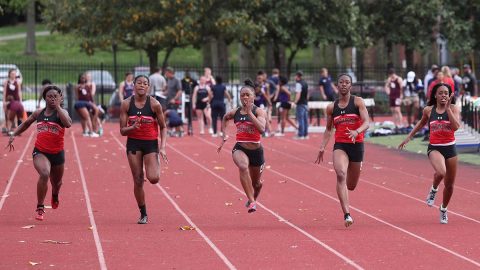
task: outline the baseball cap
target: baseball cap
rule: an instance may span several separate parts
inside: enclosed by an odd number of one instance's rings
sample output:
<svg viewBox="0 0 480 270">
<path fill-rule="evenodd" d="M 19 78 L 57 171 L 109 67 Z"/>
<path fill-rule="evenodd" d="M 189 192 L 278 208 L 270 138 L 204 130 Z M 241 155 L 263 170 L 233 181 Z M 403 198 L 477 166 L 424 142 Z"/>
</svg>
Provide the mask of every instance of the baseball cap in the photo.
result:
<svg viewBox="0 0 480 270">
<path fill-rule="evenodd" d="M 296 75 L 301 76 L 299 77 L 303 76 L 303 72 L 300 70 L 296 72 Z"/>
<path fill-rule="evenodd" d="M 407 74 L 407 82 L 411 83 L 411 81 L 412 83 L 416 75 L 414 71 L 409 71 Z"/>
<path fill-rule="evenodd" d="M 468 64 L 465 64 L 464 63 L 463 68 L 470 68 L 472 67 Z"/>
</svg>

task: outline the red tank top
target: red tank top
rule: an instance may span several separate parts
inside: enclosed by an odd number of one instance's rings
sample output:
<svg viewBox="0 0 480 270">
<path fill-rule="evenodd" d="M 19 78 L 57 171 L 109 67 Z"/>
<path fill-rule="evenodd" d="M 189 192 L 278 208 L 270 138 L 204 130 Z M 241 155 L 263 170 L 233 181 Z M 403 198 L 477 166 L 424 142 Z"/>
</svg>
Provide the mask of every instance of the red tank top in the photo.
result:
<svg viewBox="0 0 480 270">
<path fill-rule="evenodd" d="M 51 154 L 56 154 L 64 149 L 64 138 L 65 128 L 61 122 L 56 110 L 49 116 L 45 116 L 45 109 L 43 109 L 40 114 L 37 118 L 37 135 L 36 139 L 35 146 L 39 151 Z"/>
<path fill-rule="evenodd" d="M 446 111 L 440 115 L 436 111 L 436 106 L 433 106 L 430 116 L 429 120 L 430 138 L 430 145 L 450 145 L 455 144 L 455 139 L 454 132 L 451 127 L 451 124 L 448 117 L 448 113 Z"/>
<path fill-rule="evenodd" d="M 360 117 L 359 108 L 355 106 L 354 100 L 355 96 L 351 95 L 348 104 L 345 108 L 340 108 L 338 104 L 339 100 L 335 100 L 334 105 L 332 117 L 333 117 L 333 123 L 336 130 L 335 133 L 335 142 L 346 143 L 353 143 L 349 137 L 347 133 L 347 129 L 352 130 L 356 130 L 362 125 L 362 121 Z M 356 137 L 356 143 L 360 143 L 363 142 L 364 136 L 363 132 Z"/>
<path fill-rule="evenodd" d="M 128 113 L 128 126 L 132 126 L 139 117 L 141 124 L 139 129 L 135 129 L 128 134 L 128 138 L 143 140 L 158 140 L 158 129 L 157 116 L 153 111 L 151 107 L 150 100 L 150 96 L 147 97 L 145 104 L 142 109 L 135 106 L 135 95 L 130 97 L 130 103 Z"/>
<path fill-rule="evenodd" d="M 236 137 L 236 142 L 247 142 L 260 143 L 261 134 L 259 130 L 255 126 L 248 115 L 244 115 L 240 113 L 241 108 L 238 108 L 234 116 L 234 122 L 237 128 Z M 255 105 L 252 110 L 256 117 L 256 111 L 257 107 Z"/>
</svg>

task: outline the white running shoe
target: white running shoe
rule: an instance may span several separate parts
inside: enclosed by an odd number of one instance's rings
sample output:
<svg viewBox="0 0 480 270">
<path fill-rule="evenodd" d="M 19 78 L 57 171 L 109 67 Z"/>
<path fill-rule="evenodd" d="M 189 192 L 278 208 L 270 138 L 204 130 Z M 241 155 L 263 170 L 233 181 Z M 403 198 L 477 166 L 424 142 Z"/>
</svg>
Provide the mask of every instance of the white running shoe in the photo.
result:
<svg viewBox="0 0 480 270">
<path fill-rule="evenodd" d="M 447 224 L 448 222 L 447 208 L 443 208 L 443 205 L 441 205 L 439 209 L 440 209 L 440 223 L 443 224 Z"/>
<path fill-rule="evenodd" d="M 212 138 L 213 136 L 214 138 L 219 136 L 216 134 L 212 134 Z"/>
<path fill-rule="evenodd" d="M 90 137 L 97 138 L 101 136 L 97 133 L 93 132 L 89 134 Z"/>
<path fill-rule="evenodd" d="M 427 205 L 431 207 L 434 203 L 437 191 L 438 191 L 438 186 L 437 189 L 434 189 L 433 186 L 432 186 L 427 196 L 427 197 L 426 201 Z"/>
<path fill-rule="evenodd" d="M 354 223 L 353 218 L 349 215 L 351 214 L 345 214 L 344 221 L 345 228 L 346 227 L 348 227 Z"/>
<path fill-rule="evenodd" d="M 209 134 L 213 134 L 213 128 L 209 128 Z"/>
</svg>

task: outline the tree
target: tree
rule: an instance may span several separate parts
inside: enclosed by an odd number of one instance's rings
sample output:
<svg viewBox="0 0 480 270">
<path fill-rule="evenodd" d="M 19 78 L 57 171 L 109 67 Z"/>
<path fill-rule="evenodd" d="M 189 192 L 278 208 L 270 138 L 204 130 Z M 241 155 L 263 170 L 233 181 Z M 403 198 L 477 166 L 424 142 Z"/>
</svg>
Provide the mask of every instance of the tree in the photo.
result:
<svg viewBox="0 0 480 270">
<path fill-rule="evenodd" d="M 159 1 L 141 0 L 136 1 L 122 0 L 103 1 L 89 0 L 48 0 L 45 16 L 51 29 L 64 33 L 70 33 L 77 36 L 81 49 L 88 54 L 94 54 L 96 49 L 109 49 L 114 44 L 125 44 L 132 48 L 144 50 L 148 56 L 151 71 L 158 66 L 158 52 L 162 50 L 166 51 L 162 66 L 166 66 L 171 52 L 176 48 L 186 46 L 197 40 L 196 23 L 195 16 L 198 6 L 198 1 L 190 0 L 179 0 L 173 1 L 163 0 Z"/>
<path fill-rule="evenodd" d="M 372 18 L 373 22 L 370 27 L 369 31 L 375 40 L 383 39 L 387 47 L 388 52 L 388 56 L 391 62 L 392 45 L 400 44 L 405 46 L 406 63 L 408 69 L 413 68 L 413 55 L 415 49 L 424 50 L 434 39 L 434 29 L 438 22 L 438 16 L 442 6 L 442 0 L 431 0 L 427 1 L 421 0 L 394 0 L 388 1 L 375 0 L 366 2 L 364 11 L 367 14 L 372 14 Z"/>
<path fill-rule="evenodd" d="M 265 26 L 264 38 L 260 41 L 264 44 L 270 41 L 273 42 L 273 50 L 275 67 L 285 70 L 280 65 L 281 61 L 280 56 L 280 45 L 286 46 L 289 50 L 286 70 L 288 76 L 291 72 L 292 62 L 299 51 L 306 48 L 311 45 L 316 45 L 328 43 L 337 44 L 343 46 L 352 45 L 356 39 L 354 23 L 357 17 L 357 9 L 351 0 L 330 0 L 324 1 L 310 0 L 300 1 L 278 0 L 266 0 L 261 2 L 260 7 L 256 10 L 254 20 Z"/>
<path fill-rule="evenodd" d="M 36 11 L 35 0 L 0 0 L 0 15 L 2 10 L 1 6 L 5 6 L 7 10 L 13 11 L 18 14 L 25 12 L 27 19 L 27 30 L 26 41 L 25 54 L 30 55 L 36 55 L 35 29 Z"/>
</svg>

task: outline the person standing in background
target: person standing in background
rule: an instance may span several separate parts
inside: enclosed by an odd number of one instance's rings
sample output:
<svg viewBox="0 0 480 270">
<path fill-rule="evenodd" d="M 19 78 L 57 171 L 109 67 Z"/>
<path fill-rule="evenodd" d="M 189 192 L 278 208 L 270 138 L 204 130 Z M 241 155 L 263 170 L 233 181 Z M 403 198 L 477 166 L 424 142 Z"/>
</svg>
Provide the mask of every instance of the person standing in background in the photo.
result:
<svg viewBox="0 0 480 270">
<path fill-rule="evenodd" d="M 295 91 L 296 93 L 295 97 L 296 111 L 296 115 L 298 126 L 298 132 L 296 137 L 293 138 L 298 139 L 308 139 L 308 85 L 303 78 L 303 71 L 297 71 L 295 79 L 296 81 Z"/>
<path fill-rule="evenodd" d="M 400 106 L 403 98 L 403 94 L 401 90 L 402 82 L 403 84 L 402 78 L 396 75 L 394 68 L 390 68 L 388 71 L 388 77 L 386 81 L 385 87 L 385 91 L 388 96 L 389 94 L 389 103 L 393 118 L 393 121 L 397 129 L 402 127 L 402 115 Z"/>
<path fill-rule="evenodd" d="M 154 96 L 156 100 L 160 102 L 161 106 L 166 109 L 167 103 L 167 96 L 166 91 L 167 87 L 167 83 L 164 77 L 162 76 L 160 68 L 156 67 L 153 71 L 155 72 L 149 76 L 149 80 L 151 85 L 149 95 Z"/>
</svg>

